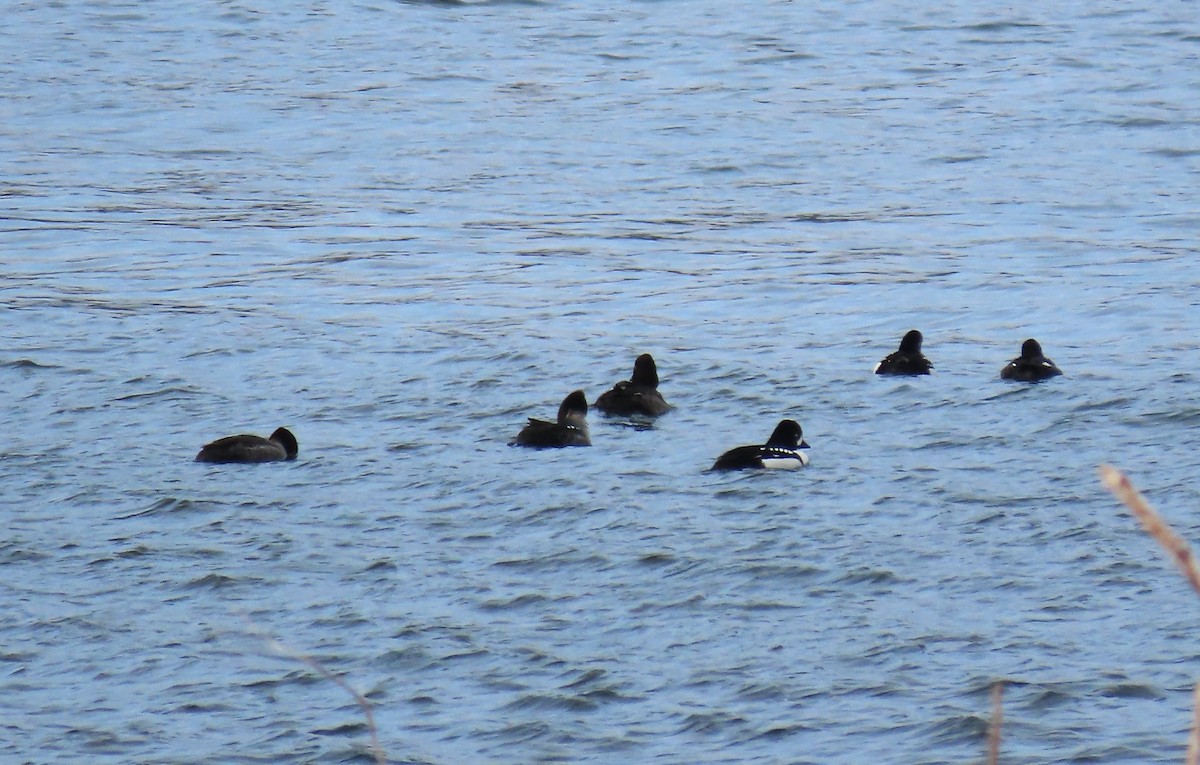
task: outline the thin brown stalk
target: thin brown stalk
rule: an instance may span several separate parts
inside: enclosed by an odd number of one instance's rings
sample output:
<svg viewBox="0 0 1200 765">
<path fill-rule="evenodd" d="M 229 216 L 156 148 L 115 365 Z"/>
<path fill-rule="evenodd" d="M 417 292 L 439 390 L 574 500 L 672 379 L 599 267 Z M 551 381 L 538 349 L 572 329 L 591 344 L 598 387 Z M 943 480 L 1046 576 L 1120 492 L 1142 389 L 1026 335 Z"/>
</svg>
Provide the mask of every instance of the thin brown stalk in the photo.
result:
<svg viewBox="0 0 1200 765">
<path fill-rule="evenodd" d="M 995 681 L 992 685 L 990 694 L 992 707 L 991 719 L 988 730 L 988 748 L 987 765 L 999 765 L 999 760 L 1003 711 L 1003 701 L 1004 681 Z"/>
<path fill-rule="evenodd" d="M 1193 697 L 1194 707 L 1192 724 L 1188 743 L 1186 759 L 1186 765 L 1200 765 L 1200 682 L 1198 682 L 1194 690 Z"/>
<path fill-rule="evenodd" d="M 1168 553 L 1196 592 L 1200 595 L 1200 565 L 1187 542 L 1171 528 L 1136 489 L 1124 473 L 1109 465 L 1101 465 L 1099 469 L 1102 482 L 1116 497 L 1124 503 L 1139 520 L 1145 529 Z M 1186 765 L 1200 765 L 1200 683 L 1196 684 L 1193 695 L 1193 717 L 1187 746 Z"/>
<path fill-rule="evenodd" d="M 1102 465 L 1099 469 L 1102 482 L 1116 497 L 1124 503 L 1139 520 L 1146 531 L 1163 547 L 1179 568 L 1196 592 L 1200 595 L 1200 566 L 1186 541 L 1176 533 L 1171 528 L 1134 487 L 1126 475 L 1112 466 Z"/>
<path fill-rule="evenodd" d="M 377 765 L 387 765 L 386 757 L 379 740 L 377 727 L 370 701 L 343 679 L 310 656 L 290 648 L 251 625 L 251 630 L 270 647 L 278 653 L 303 663 L 350 694 L 362 711 L 368 727 L 371 749 Z"/>
</svg>

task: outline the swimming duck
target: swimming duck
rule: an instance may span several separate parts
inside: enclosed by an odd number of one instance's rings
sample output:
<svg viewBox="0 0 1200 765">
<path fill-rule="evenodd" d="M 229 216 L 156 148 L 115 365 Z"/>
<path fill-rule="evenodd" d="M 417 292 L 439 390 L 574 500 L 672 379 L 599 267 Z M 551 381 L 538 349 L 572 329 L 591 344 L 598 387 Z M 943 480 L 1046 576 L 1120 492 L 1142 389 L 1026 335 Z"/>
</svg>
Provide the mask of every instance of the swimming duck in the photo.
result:
<svg viewBox="0 0 1200 765">
<path fill-rule="evenodd" d="M 1028 339 L 1022 344 L 1021 355 L 1013 360 L 1002 369 L 1000 375 L 1002 379 L 1029 382 L 1041 381 L 1062 374 L 1061 370 L 1050 360 L 1044 356 L 1040 344 L 1034 339 Z"/>
<path fill-rule="evenodd" d="M 595 402 L 595 408 L 610 415 L 634 415 L 638 414 L 650 417 L 656 417 L 668 411 L 671 407 L 657 390 L 659 380 L 655 362 L 650 354 L 643 354 L 636 358 L 631 380 L 616 383 L 612 389 L 602 394 Z"/>
<path fill-rule="evenodd" d="M 716 461 L 710 470 L 771 469 L 797 469 L 809 465 L 809 458 L 806 453 L 798 450 L 810 447 L 802 438 L 802 429 L 795 420 L 785 419 L 780 422 L 765 445 L 754 445 L 738 447 L 724 453 Z"/>
<path fill-rule="evenodd" d="M 897 351 L 888 355 L 881 360 L 874 370 L 875 374 L 888 375 L 929 375 L 932 367 L 931 363 L 921 352 L 923 337 L 921 332 L 914 329 L 905 334 L 901 341 Z"/>
<path fill-rule="evenodd" d="M 204 445 L 195 458 L 195 461 L 213 463 L 256 463 L 276 461 L 294 460 L 298 453 L 298 443 L 294 435 L 286 428 L 280 427 L 273 432 L 269 438 L 245 434 L 225 437 Z"/>
<path fill-rule="evenodd" d="M 587 404 L 583 391 L 577 390 L 568 395 L 560 405 L 556 422 L 550 422 L 529 417 L 528 422 L 509 445 L 543 448 L 553 448 L 573 446 L 591 446 L 586 422 Z"/>
</svg>

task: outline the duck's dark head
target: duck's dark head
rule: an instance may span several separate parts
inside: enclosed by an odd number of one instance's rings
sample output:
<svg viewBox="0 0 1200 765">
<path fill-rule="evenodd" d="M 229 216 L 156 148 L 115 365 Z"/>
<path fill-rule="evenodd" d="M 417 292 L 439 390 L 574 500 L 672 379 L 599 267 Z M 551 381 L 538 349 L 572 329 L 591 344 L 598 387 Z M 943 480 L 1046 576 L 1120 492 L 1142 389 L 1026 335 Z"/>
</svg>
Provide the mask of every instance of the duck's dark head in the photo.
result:
<svg viewBox="0 0 1200 765">
<path fill-rule="evenodd" d="M 1034 339 L 1028 339 L 1022 344 L 1021 355 L 1022 358 L 1030 359 L 1044 356 L 1040 343 Z"/>
<path fill-rule="evenodd" d="M 916 354 L 920 353 L 923 340 L 923 336 L 921 332 L 914 329 L 905 334 L 900 343 L 899 347 L 899 351 L 903 353 Z"/>
<path fill-rule="evenodd" d="M 568 395 L 563 401 L 558 412 L 557 420 L 559 424 L 579 426 L 585 422 L 588 407 L 585 395 L 580 389 Z"/>
<path fill-rule="evenodd" d="M 789 449 L 808 448 L 808 444 L 802 440 L 802 430 L 799 424 L 794 420 L 786 419 L 779 423 L 768 441 L 767 446 Z"/>
<path fill-rule="evenodd" d="M 659 380 L 655 362 L 650 354 L 642 354 L 636 359 L 633 373 L 631 380 L 632 384 L 651 388 L 657 388 Z"/>
<path fill-rule="evenodd" d="M 291 460 L 295 459 L 298 454 L 298 442 L 294 435 L 286 428 L 280 427 L 275 430 L 271 435 L 269 440 L 276 442 L 284 447 L 286 455 L 286 459 Z"/>
</svg>

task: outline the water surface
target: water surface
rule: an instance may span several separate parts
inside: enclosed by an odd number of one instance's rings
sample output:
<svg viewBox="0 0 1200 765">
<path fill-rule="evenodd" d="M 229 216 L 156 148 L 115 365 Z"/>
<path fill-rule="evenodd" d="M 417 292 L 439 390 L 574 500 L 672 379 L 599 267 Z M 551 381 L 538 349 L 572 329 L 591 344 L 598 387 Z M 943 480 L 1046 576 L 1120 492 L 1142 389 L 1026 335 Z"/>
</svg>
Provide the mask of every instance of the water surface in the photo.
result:
<svg viewBox="0 0 1200 765">
<path fill-rule="evenodd" d="M 1059 2 L 979 8 L 877 2 L 738 5 L 673 1 L 640 3 L 282 3 L 14 5 L 0 34 L 0 189 L 4 314 L 0 472 L 7 537 L 0 545 L 0 758 L 7 762 L 369 762 L 364 717 L 347 693 L 286 652 L 308 654 L 371 698 L 389 762 L 960 763 L 983 760 L 990 683 L 1007 680 L 1004 756 L 1023 763 L 1180 762 L 1189 723 L 1200 603 L 1095 478 L 1099 462 L 1123 465 L 1186 537 L 1198 540 L 1196 177 L 1200 166 L 1200 42 L 1189 7 Z M 654 354 L 672 412 L 647 429 L 592 414 L 592 448 L 533 453 L 506 446 L 528 416 L 549 417 L 573 388 L 593 398 L 629 373 L 639 352 Z M 723 449 L 764 440 L 783 416 L 802 422 L 813 464 L 799 474 L 719 475 L 703 472 Z M 208 439 L 287 425 L 300 438 L 300 459 L 280 466 L 207 466 L 190 461 Z M 909 328 L 921 328 L 936 374 L 916 381 L 875 378 L 870 371 Z M 1003 383 L 997 375 L 1026 337 L 1036 337 L 1066 376 L 1036 387 Z"/>
</svg>

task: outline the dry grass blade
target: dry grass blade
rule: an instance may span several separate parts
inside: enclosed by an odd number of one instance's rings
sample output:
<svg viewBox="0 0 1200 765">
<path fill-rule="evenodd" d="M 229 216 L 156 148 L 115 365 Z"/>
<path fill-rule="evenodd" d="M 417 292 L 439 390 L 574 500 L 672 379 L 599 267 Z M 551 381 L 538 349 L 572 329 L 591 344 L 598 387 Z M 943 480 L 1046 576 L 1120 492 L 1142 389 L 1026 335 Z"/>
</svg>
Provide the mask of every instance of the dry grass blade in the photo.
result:
<svg viewBox="0 0 1200 765">
<path fill-rule="evenodd" d="M 1200 595 L 1200 566 L 1186 541 L 1171 528 L 1136 489 L 1124 473 L 1109 465 L 1101 465 L 1099 469 L 1102 482 L 1116 497 L 1124 503 L 1139 520 L 1147 532 L 1167 551 L 1195 591 Z M 1197 683 L 1193 696 L 1193 718 L 1187 748 L 1186 765 L 1200 765 L 1200 683 Z"/>
<path fill-rule="evenodd" d="M 1200 594 L 1200 566 L 1186 541 L 1172 530 L 1161 517 L 1135 488 L 1124 473 L 1109 465 L 1102 465 L 1099 469 L 1102 482 L 1116 497 L 1124 503 L 1139 520 L 1145 529 L 1169 554 L 1197 593 Z"/>
<path fill-rule="evenodd" d="M 303 663 L 350 694 L 363 712 L 368 728 L 372 752 L 377 765 L 387 765 L 386 756 L 380 744 L 372 706 L 369 700 L 345 681 L 312 657 L 291 649 L 263 632 L 247 619 L 251 632 L 256 635 L 277 653 Z"/>
<path fill-rule="evenodd" d="M 304 663 L 340 687 L 352 696 L 362 711 L 367 723 L 370 738 L 371 746 L 377 765 L 387 765 L 386 758 L 380 744 L 372 706 L 369 700 L 341 678 L 314 659 L 309 656 L 289 651 L 275 640 L 270 642 L 276 650 Z"/>
<path fill-rule="evenodd" d="M 1200 683 L 1197 683 L 1193 696 L 1194 707 L 1192 724 L 1188 744 L 1186 758 L 1186 765 L 1200 765 Z"/>
<path fill-rule="evenodd" d="M 999 765 L 999 760 L 1003 711 L 1002 705 L 1004 685 L 1004 681 L 995 681 L 991 688 L 992 716 L 988 731 L 988 748 L 987 765 Z"/>
</svg>

